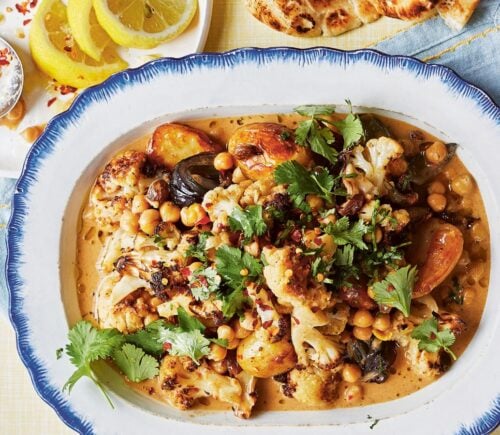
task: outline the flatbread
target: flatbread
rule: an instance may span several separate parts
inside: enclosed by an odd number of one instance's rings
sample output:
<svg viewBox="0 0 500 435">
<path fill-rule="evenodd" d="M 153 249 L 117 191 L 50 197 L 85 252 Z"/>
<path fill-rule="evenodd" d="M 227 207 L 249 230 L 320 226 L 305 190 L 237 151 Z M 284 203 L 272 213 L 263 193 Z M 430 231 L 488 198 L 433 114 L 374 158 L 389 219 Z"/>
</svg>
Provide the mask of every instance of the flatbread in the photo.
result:
<svg viewBox="0 0 500 435">
<path fill-rule="evenodd" d="M 350 0 L 353 6 L 356 14 L 363 23 L 366 24 L 373 22 L 379 19 L 380 15 L 375 7 L 370 0 Z"/>
<path fill-rule="evenodd" d="M 354 7 L 350 0 L 246 0 L 247 6 L 252 14 L 262 22 L 275 29 L 291 35 L 312 37 L 319 36 L 335 36 L 361 26 L 363 22 L 356 14 Z"/>
<path fill-rule="evenodd" d="M 479 3 L 479 0 L 441 0 L 438 5 L 437 8 L 439 14 L 444 20 L 447 25 L 454 30 L 458 31 L 462 29 L 468 21 Z"/>
<path fill-rule="evenodd" d="M 396 18 L 404 20 L 419 20 L 427 17 L 431 13 L 432 13 L 439 0 L 370 0 L 380 14 L 393 18 Z"/>
</svg>

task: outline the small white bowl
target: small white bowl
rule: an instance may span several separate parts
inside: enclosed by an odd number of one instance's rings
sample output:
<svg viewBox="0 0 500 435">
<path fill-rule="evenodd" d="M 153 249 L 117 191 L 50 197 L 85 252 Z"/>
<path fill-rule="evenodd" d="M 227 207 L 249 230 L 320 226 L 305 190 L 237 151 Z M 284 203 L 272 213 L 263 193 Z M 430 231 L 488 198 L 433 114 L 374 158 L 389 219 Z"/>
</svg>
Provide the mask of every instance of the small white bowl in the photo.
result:
<svg viewBox="0 0 500 435">
<path fill-rule="evenodd" d="M 20 355 L 28 369 L 38 392 L 70 427 L 83 433 L 135 434 L 147 427 L 148 432 L 192 433 L 196 430 L 208 434 L 233 432 L 286 434 L 367 433 L 372 422 L 381 419 L 372 432 L 395 433 L 485 433 L 494 427 L 500 418 L 500 365 L 498 316 L 500 275 L 498 252 L 500 241 L 498 143 L 500 136 L 500 110 L 484 92 L 465 82 L 447 68 L 423 63 L 412 58 L 388 56 L 371 50 L 348 52 L 320 48 L 307 50 L 276 48 L 272 49 L 243 49 L 223 54 L 200 54 L 178 59 L 161 59 L 134 70 L 122 72 L 79 96 L 70 109 L 53 120 L 31 150 L 15 193 L 8 231 L 7 275 L 11 299 L 10 314 L 17 336 Z M 111 388 L 116 409 L 112 410 L 90 382 L 81 381 L 69 396 L 60 390 L 74 369 L 67 359 L 56 360 L 55 350 L 65 344 L 68 326 L 79 319 L 74 271 L 77 224 L 82 203 L 99 169 L 120 147 L 152 130 L 162 122 L 204 117 L 267 112 L 285 112 L 300 104 L 343 103 L 347 97 L 361 110 L 373 110 L 406 120 L 443 138 L 460 144 L 459 154 L 478 182 L 489 217 L 492 252 L 491 288 L 479 329 L 467 350 L 447 374 L 429 386 L 411 395 L 391 402 L 363 407 L 317 411 L 260 413 L 249 420 L 238 420 L 229 412 L 180 412 L 139 395 L 125 385 L 120 377 L 109 368 L 99 367 L 100 378 Z"/>
</svg>

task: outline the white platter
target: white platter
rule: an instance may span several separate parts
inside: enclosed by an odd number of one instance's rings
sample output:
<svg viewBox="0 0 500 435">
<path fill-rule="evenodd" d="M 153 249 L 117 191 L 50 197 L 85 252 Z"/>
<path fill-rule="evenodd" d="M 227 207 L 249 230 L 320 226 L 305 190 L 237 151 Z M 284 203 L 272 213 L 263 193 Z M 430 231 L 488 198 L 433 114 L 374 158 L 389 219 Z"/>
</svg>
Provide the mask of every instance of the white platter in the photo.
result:
<svg viewBox="0 0 500 435">
<path fill-rule="evenodd" d="M 412 58 L 387 56 L 371 50 L 347 52 L 319 48 L 308 50 L 278 48 L 269 50 L 243 49 L 223 54 L 201 54 L 178 59 L 160 59 L 140 68 L 117 74 L 101 85 L 90 89 L 78 97 L 71 109 L 52 120 L 29 154 L 14 197 L 12 217 L 8 229 L 8 250 L 7 273 L 11 301 L 10 316 L 17 333 L 19 352 L 32 377 L 35 388 L 69 426 L 82 433 L 115 434 L 134 434 L 146 427 L 151 432 L 220 434 L 224 433 L 301 434 L 366 433 L 447 434 L 452 433 L 483 434 L 495 427 L 500 417 L 500 354 L 497 350 L 500 337 L 498 309 L 500 305 L 500 293 L 494 290 L 500 285 L 499 232 L 496 223 L 500 222 L 498 186 L 500 182 L 497 153 L 500 130 L 500 109 L 481 91 L 462 80 L 447 68 L 424 64 Z M 77 220 L 82 200 L 98 170 L 115 151 L 132 139 L 143 135 L 160 122 L 212 116 L 288 111 L 300 104 L 342 103 L 348 97 L 361 110 L 380 110 L 423 127 L 441 137 L 460 144 L 459 154 L 478 182 L 489 217 L 492 251 L 491 289 L 479 329 L 467 350 L 450 371 L 433 384 L 409 396 L 391 402 L 363 407 L 322 411 L 261 413 L 248 420 L 238 420 L 230 413 L 210 413 L 180 412 L 158 404 L 131 391 L 111 369 L 101 368 L 99 374 L 112 391 L 116 409 L 109 408 L 92 384 L 82 381 L 69 396 L 60 391 L 73 369 L 67 359 L 56 361 L 55 350 L 65 344 L 68 325 L 79 319 L 74 271 Z M 381 420 L 373 429 L 368 428 L 376 418 Z"/>
<path fill-rule="evenodd" d="M 14 47 L 21 57 L 25 74 L 25 84 L 22 96 L 26 107 L 26 114 L 19 126 L 13 130 L 0 126 L 0 177 L 17 178 L 20 174 L 24 160 L 30 148 L 31 144 L 24 139 L 21 134 L 27 127 L 46 124 L 52 117 L 66 109 L 78 92 L 61 95 L 53 81 L 38 70 L 31 57 L 29 47 L 29 32 L 30 24 L 23 25 L 24 21 L 32 18 L 37 8 L 28 8 L 28 12 L 24 15 L 17 11 L 16 4 L 23 3 L 16 0 L 8 0 L 2 3 L 2 12 L 4 19 L 0 21 L 0 35 Z M 132 67 L 138 67 L 154 58 L 163 57 L 180 57 L 202 51 L 207 38 L 211 20 L 213 0 L 198 0 L 198 10 L 187 30 L 175 39 L 152 49 L 144 50 L 119 48 L 119 54 Z M 9 6 L 13 10 L 9 13 L 5 12 Z"/>
</svg>

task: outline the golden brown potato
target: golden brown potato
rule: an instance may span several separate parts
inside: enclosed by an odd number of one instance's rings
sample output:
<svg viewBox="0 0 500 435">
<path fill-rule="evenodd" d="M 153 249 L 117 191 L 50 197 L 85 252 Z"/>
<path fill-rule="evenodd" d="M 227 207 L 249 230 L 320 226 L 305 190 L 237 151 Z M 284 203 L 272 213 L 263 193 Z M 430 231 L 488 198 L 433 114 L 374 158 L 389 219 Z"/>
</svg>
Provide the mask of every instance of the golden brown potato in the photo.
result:
<svg viewBox="0 0 500 435">
<path fill-rule="evenodd" d="M 264 328 L 260 328 L 252 334 L 241 341 L 237 349 L 237 359 L 238 363 L 244 371 L 253 376 L 261 378 L 268 378 L 291 370 L 296 365 L 296 355 L 293 346 L 286 336 L 279 341 L 272 343 L 269 334 Z"/>
<path fill-rule="evenodd" d="M 418 235 L 413 252 L 416 257 L 413 261 L 419 265 L 419 276 L 414 288 L 412 297 L 417 298 L 425 295 L 429 293 L 446 279 L 455 267 L 462 254 L 464 241 L 462 233 L 458 228 L 450 224 L 439 222 L 441 221 L 433 220 L 427 223 L 423 229 Z"/>
<path fill-rule="evenodd" d="M 228 145 L 228 150 L 234 157 L 239 167 L 246 177 L 255 181 L 271 175 L 277 165 L 289 160 L 295 160 L 304 165 L 308 164 L 310 160 L 310 153 L 308 149 L 295 143 L 293 131 L 280 124 L 268 123 L 253 123 L 242 127 L 235 131 L 229 140 Z"/>
<path fill-rule="evenodd" d="M 156 128 L 148 145 L 147 150 L 148 155 L 155 163 L 165 166 L 171 170 L 179 161 L 191 156 L 204 152 L 218 152 L 222 150 L 221 146 L 210 139 L 204 132 L 184 125 L 172 123 L 167 123 Z"/>
</svg>

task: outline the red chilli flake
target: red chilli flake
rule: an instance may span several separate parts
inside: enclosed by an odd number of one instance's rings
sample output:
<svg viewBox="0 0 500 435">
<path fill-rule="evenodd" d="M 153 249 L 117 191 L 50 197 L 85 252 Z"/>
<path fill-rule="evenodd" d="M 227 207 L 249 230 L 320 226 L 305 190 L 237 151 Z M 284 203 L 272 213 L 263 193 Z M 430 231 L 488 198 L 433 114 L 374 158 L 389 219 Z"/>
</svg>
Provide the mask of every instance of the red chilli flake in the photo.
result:
<svg viewBox="0 0 500 435">
<path fill-rule="evenodd" d="M 5 49 L 0 49 L 0 66 L 6 66 L 10 65 L 12 58 L 12 56 L 8 48 L 3 48 Z"/>
<path fill-rule="evenodd" d="M 189 268 L 187 267 L 183 267 L 185 268 L 182 268 L 180 272 L 181 272 L 182 276 L 187 278 L 188 277 L 191 275 L 191 272 Z"/>
<path fill-rule="evenodd" d="M 38 2 L 38 0 L 32 0 L 29 5 L 30 5 L 30 9 L 31 7 L 32 9 L 36 7 Z"/>
<path fill-rule="evenodd" d="M 268 329 L 272 324 L 272 320 L 269 320 L 265 322 L 262 325 L 262 326 L 264 329 Z"/>
<path fill-rule="evenodd" d="M 196 221 L 196 225 L 203 225 L 207 224 L 211 222 L 210 217 L 207 215 L 205 216 L 197 222 Z"/>
<path fill-rule="evenodd" d="M 31 19 L 27 19 L 23 21 L 23 25 L 25 26 L 31 22 L 33 20 Z"/>
<path fill-rule="evenodd" d="M 17 3 L 15 5 L 16 10 L 23 15 L 25 15 L 30 12 L 29 8 L 28 7 L 28 2 L 22 2 L 21 4 Z"/>
<path fill-rule="evenodd" d="M 166 351 L 170 350 L 172 347 L 172 345 L 170 343 L 166 342 L 163 345 L 163 349 Z"/>
<path fill-rule="evenodd" d="M 54 97 L 52 98 L 49 100 L 48 99 L 47 106 L 50 107 L 57 99 L 58 98 Z"/>
<path fill-rule="evenodd" d="M 65 95 L 76 92 L 77 88 L 67 85 L 61 85 L 59 89 L 59 92 L 62 94 L 60 95 Z"/>
</svg>

